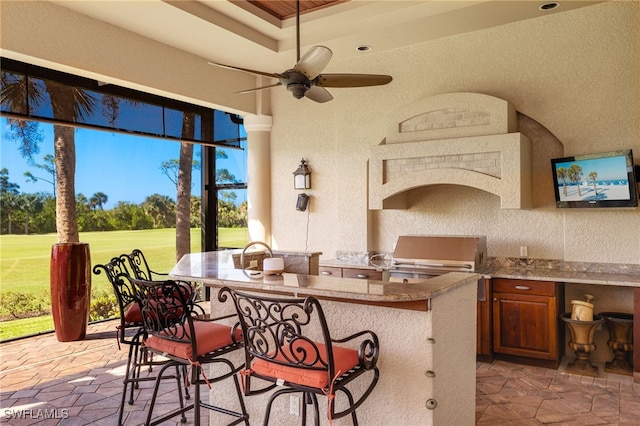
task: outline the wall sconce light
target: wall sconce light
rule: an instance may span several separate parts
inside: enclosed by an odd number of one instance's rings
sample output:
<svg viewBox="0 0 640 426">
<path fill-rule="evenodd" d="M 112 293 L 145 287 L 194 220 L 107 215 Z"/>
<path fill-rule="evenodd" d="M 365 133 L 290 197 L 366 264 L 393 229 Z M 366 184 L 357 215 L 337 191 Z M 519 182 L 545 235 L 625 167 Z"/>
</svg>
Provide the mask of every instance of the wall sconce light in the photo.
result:
<svg viewBox="0 0 640 426">
<path fill-rule="evenodd" d="M 311 172 L 307 166 L 306 162 L 303 157 L 297 170 L 293 171 L 294 179 L 294 189 L 298 190 L 309 189 L 311 188 Z"/>
</svg>

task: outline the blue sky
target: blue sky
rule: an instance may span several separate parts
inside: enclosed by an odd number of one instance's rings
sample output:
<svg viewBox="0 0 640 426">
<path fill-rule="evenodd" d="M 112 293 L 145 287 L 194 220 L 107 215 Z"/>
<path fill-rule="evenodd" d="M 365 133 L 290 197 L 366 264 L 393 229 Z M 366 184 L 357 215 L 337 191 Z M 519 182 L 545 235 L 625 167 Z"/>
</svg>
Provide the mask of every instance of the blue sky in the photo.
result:
<svg viewBox="0 0 640 426">
<path fill-rule="evenodd" d="M 619 179 L 626 180 L 628 176 L 625 156 L 621 155 L 619 156 L 590 159 L 577 160 L 556 164 L 556 169 L 560 167 L 569 168 L 573 164 L 579 164 L 583 168 L 582 172 L 584 177 L 587 178 L 590 172 L 594 171 L 598 173 L 598 180 L 608 180 Z"/>
<path fill-rule="evenodd" d="M 119 201 L 126 201 L 139 204 L 148 196 L 155 193 L 168 196 L 175 200 L 176 196 L 175 185 L 160 170 L 161 162 L 179 158 L 180 143 L 153 138 L 84 129 L 76 129 L 76 193 L 82 193 L 89 199 L 95 192 L 103 192 L 109 197 L 105 208 L 112 208 Z M 17 142 L 6 138 L 7 124 L 3 118 L 0 164 L 0 168 L 8 168 L 10 182 L 20 185 L 20 191 L 28 193 L 39 192 L 53 192 L 52 184 L 43 181 L 27 182 L 24 172 L 29 171 L 35 176 L 51 180 L 51 176 L 44 171 L 32 166 L 19 154 Z M 227 150 L 230 159 L 218 161 L 218 168 L 226 168 L 240 179 L 244 179 L 244 152 L 239 150 Z M 44 135 L 39 152 L 35 157 L 35 163 L 42 164 L 44 155 L 49 154 L 53 155 L 53 125 L 39 123 Z M 200 196 L 200 174 L 197 170 L 193 175 L 192 193 Z M 193 156 L 199 160 L 199 148 L 197 144 Z"/>
</svg>

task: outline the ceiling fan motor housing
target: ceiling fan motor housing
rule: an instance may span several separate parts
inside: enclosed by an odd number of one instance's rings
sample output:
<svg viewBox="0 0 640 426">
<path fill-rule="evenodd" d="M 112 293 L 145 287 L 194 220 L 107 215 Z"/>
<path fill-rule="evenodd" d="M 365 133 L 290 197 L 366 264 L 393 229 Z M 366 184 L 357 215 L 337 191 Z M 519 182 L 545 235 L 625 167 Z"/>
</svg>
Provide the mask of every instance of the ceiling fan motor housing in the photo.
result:
<svg viewBox="0 0 640 426">
<path fill-rule="evenodd" d="M 290 91 L 296 99 L 301 99 L 309 89 L 311 86 L 311 82 L 305 75 L 300 72 L 291 69 L 284 72 L 283 74 L 287 78 L 279 79 L 280 83 L 286 87 L 288 91 Z"/>
</svg>

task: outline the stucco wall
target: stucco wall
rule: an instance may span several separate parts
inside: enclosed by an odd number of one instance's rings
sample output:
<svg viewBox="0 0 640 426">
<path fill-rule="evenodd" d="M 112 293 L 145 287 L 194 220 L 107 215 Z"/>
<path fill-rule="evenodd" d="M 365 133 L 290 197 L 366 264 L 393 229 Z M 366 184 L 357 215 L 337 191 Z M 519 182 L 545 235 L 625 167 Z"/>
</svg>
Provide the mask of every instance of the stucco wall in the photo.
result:
<svg viewBox="0 0 640 426">
<path fill-rule="evenodd" d="M 640 3 L 623 1 L 607 3 L 381 53 L 373 53 L 348 62 L 332 62 L 326 72 L 364 72 L 392 74 L 394 81 L 386 86 L 369 89 L 333 89 L 334 101 L 324 104 L 293 100 L 286 91 L 272 91 L 274 123 L 272 137 L 273 234 L 276 248 L 322 250 L 325 257 L 332 257 L 335 250 L 391 250 L 398 235 L 412 233 L 457 234 L 486 234 L 489 256 L 519 257 L 519 247 L 526 244 L 530 257 L 589 262 L 640 263 L 640 209 L 563 210 L 555 209 L 549 158 L 560 156 L 632 148 L 636 154 L 636 164 L 640 164 L 640 69 L 638 62 Z M 464 91 L 482 93 L 508 100 L 521 113 L 541 124 L 561 142 L 560 147 L 543 137 L 533 143 L 533 210 L 501 210 L 499 197 L 473 188 L 454 186 L 429 187 L 413 192 L 409 210 L 367 210 L 367 160 L 371 146 L 382 142 L 389 119 L 402 106 L 437 94 Z M 291 174 L 301 157 L 307 158 L 314 177 L 309 214 L 294 211 L 296 193 L 291 188 Z"/>
</svg>

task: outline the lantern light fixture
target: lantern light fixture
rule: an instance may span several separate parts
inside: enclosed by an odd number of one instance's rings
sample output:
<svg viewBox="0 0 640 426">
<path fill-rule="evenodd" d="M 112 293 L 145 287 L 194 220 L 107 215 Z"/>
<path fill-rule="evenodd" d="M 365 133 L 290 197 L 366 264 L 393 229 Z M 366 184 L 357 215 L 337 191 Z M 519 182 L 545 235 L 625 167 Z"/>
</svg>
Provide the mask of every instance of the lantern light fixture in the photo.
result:
<svg viewBox="0 0 640 426">
<path fill-rule="evenodd" d="M 294 178 L 294 189 L 298 190 L 311 189 L 311 170 L 307 167 L 306 162 L 303 157 L 298 168 L 293 172 Z"/>
</svg>

